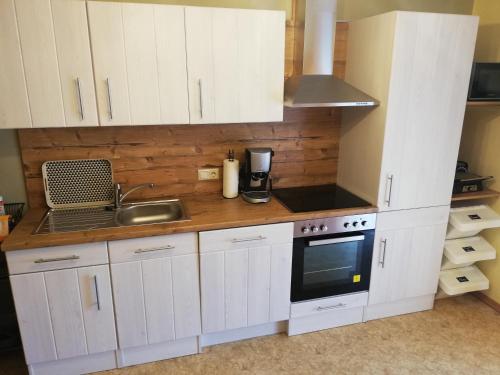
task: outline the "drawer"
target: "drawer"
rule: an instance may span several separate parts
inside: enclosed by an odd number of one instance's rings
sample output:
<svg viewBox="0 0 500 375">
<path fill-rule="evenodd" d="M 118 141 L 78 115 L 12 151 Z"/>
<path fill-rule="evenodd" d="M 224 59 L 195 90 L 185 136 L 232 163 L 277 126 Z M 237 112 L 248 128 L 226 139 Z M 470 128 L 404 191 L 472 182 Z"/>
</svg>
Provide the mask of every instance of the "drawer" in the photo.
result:
<svg viewBox="0 0 500 375">
<path fill-rule="evenodd" d="M 353 308 L 356 307 L 366 306 L 368 299 L 368 292 L 363 292 L 359 293 L 355 293 L 334 297 L 317 299 L 310 301 L 291 303 L 291 318 L 294 318 L 319 314 L 329 311 L 335 311 Z"/>
<path fill-rule="evenodd" d="M 108 243 L 109 248 L 110 262 L 115 263 L 125 262 L 158 258 L 169 256 L 189 254 L 197 253 L 198 246 L 196 233 L 183 233 L 178 234 L 141 238 L 124 240 L 112 241 Z"/>
<path fill-rule="evenodd" d="M 106 242 L 94 243 L 31 249 L 6 252 L 7 261 L 10 275 L 18 274 L 62 269 L 105 264 L 109 263 L 107 247 Z"/>
<path fill-rule="evenodd" d="M 254 226 L 211 231 L 200 232 L 200 253 L 230 250 L 235 249 L 253 247 L 293 242 L 293 223 L 282 223 L 276 224 Z"/>
</svg>

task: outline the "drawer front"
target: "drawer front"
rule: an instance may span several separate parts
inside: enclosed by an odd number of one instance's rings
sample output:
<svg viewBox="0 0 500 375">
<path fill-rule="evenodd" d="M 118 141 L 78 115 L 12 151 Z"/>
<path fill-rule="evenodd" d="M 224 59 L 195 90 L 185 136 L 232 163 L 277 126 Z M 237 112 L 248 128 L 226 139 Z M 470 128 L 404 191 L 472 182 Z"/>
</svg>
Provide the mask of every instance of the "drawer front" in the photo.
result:
<svg viewBox="0 0 500 375">
<path fill-rule="evenodd" d="M 169 256 L 182 255 L 196 253 L 198 248 L 196 233 L 184 233 L 178 234 L 124 240 L 112 241 L 108 243 L 111 263 L 116 263 L 151 259 Z"/>
<path fill-rule="evenodd" d="M 319 299 L 304 302 L 292 303 L 291 308 L 291 318 L 294 318 L 319 314 L 330 311 L 334 311 L 348 309 L 367 305 L 368 297 L 368 292 L 364 292 L 360 293 L 356 293 L 335 297 Z"/>
<path fill-rule="evenodd" d="M 283 223 L 279 224 L 275 224 L 236 228 L 212 231 L 200 232 L 200 253 L 204 253 L 237 249 L 243 248 L 254 247 L 293 242 L 293 223 Z"/>
<path fill-rule="evenodd" d="M 52 247 L 13 251 L 6 252 L 7 261 L 10 275 L 18 274 L 62 269 L 87 266 L 105 264 L 109 263 L 107 247 L 106 242 Z"/>
</svg>

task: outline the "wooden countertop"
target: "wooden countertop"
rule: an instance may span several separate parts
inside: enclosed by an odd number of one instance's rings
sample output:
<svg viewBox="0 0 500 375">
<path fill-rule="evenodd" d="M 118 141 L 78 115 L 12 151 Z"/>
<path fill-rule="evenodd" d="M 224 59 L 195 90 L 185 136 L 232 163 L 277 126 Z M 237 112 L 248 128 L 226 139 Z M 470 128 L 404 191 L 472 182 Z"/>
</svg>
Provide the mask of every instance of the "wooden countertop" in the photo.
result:
<svg viewBox="0 0 500 375">
<path fill-rule="evenodd" d="M 4 241 L 1 247 L 2 251 L 7 251 L 27 249 L 74 244 L 135 238 L 186 232 L 194 232 L 227 228 L 313 219 L 328 217 L 372 213 L 377 212 L 377 207 L 369 206 L 361 208 L 332 210 L 303 213 L 292 213 L 276 199 L 272 199 L 268 204 L 251 204 L 244 201 L 240 198 L 232 199 L 225 199 L 218 195 L 183 197 L 182 201 L 192 220 L 170 223 L 101 229 L 86 231 L 36 235 L 32 234 L 47 209 L 31 209 L 14 230 Z"/>
</svg>

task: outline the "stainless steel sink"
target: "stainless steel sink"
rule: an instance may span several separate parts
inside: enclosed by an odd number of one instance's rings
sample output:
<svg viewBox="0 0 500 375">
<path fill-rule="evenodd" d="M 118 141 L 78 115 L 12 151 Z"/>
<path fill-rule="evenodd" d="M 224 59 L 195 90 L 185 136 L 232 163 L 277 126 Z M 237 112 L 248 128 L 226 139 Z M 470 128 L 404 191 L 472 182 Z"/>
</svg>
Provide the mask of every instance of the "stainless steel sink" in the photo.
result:
<svg viewBox="0 0 500 375">
<path fill-rule="evenodd" d="M 182 203 L 178 198 L 173 200 L 168 200 L 128 203 L 119 208 L 107 207 L 80 208 L 74 209 L 52 209 L 47 212 L 34 232 L 36 234 L 42 234 L 63 232 L 82 231 L 107 228 L 177 222 L 190 219 L 186 212 Z"/>
<path fill-rule="evenodd" d="M 116 221 L 122 226 L 138 225 L 171 222 L 174 221 L 186 220 L 186 215 L 183 206 L 179 200 L 173 200 L 175 201 L 170 201 L 146 203 L 140 203 L 129 205 L 125 205 L 118 209 L 117 208 Z"/>
</svg>

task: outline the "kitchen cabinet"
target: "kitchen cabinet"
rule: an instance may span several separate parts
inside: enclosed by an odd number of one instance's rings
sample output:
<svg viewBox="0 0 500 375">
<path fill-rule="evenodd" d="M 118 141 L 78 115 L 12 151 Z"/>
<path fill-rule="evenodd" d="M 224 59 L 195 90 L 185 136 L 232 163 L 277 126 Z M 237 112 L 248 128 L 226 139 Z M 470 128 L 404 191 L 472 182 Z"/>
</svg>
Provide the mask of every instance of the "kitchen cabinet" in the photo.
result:
<svg viewBox="0 0 500 375">
<path fill-rule="evenodd" d="M 16 20 L 14 0 L 0 1 L 0 51 L 2 58 L 2 69 L 0 69 L 0 128 L 20 128 L 31 127 L 31 119 L 25 77 L 22 60 L 19 32 Z"/>
<path fill-rule="evenodd" d="M 116 311 L 116 322 L 120 349 L 124 349 L 193 337 L 201 334 L 198 252 L 195 233 L 186 234 L 172 235 L 130 240 L 114 241 L 109 243 L 114 300 Z"/>
<path fill-rule="evenodd" d="M 101 125 L 122 125 L 175 124 L 189 123 L 186 62 L 184 20 L 184 7 L 147 4 L 126 4 L 102 2 L 88 2 L 90 36 L 91 36 L 99 118 Z"/>
<path fill-rule="evenodd" d="M 95 266 L 16 275 L 10 277 L 23 344 L 27 364 L 65 359 L 84 355 L 116 350 L 113 305 L 108 265 Z"/>
<path fill-rule="evenodd" d="M 375 317 L 395 315 L 402 313 L 401 307 L 397 305 L 398 301 L 407 301 L 414 298 L 430 296 L 431 308 L 437 288 L 448 218 L 449 206 L 379 213 L 377 219 L 377 226 L 375 234 L 374 248 L 367 314 L 368 320 Z"/>
<path fill-rule="evenodd" d="M 212 8 L 202 7 L 186 7 L 186 42 L 190 119 L 191 123 L 225 123 L 283 121 L 284 50 L 285 20 L 284 12 L 257 10 Z"/>
<path fill-rule="evenodd" d="M 380 106 L 372 110 L 345 112 L 341 131 L 338 184 L 378 206 L 380 211 L 385 211 L 449 205 L 457 159 L 479 17 L 472 16 L 408 12 L 392 12 L 350 23 L 346 72 L 346 81 L 381 101 Z"/>
<path fill-rule="evenodd" d="M 0 90 L 6 97 L 1 100 L 1 119 L 0 127 L 11 128 L 34 127 L 97 126 L 97 114 L 85 2 L 76 0 L 9 0 L 3 2 L 1 15 L 3 28 L 0 47 L 3 56 L 7 56 L 6 68 L 0 79 Z"/>
<path fill-rule="evenodd" d="M 290 312 L 290 290 L 293 237 L 293 223 L 286 223 L 204 232 L 200 232 L 200 263 L 202 318 L 203 333 L 208 333 L 253 326 L 270 322 L 288 320 Z"/>
</svg>

